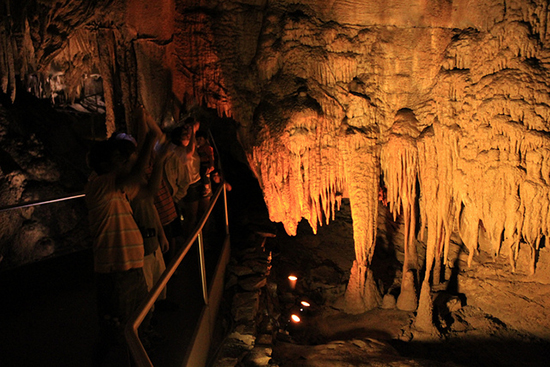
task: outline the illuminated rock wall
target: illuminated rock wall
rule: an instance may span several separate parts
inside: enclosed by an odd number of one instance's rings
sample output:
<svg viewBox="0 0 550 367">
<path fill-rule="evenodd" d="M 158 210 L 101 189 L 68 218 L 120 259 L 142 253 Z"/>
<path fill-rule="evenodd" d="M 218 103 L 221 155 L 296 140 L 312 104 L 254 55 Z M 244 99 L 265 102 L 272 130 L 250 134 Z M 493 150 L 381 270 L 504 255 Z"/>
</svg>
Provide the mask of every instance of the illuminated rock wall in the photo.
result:
<svg viewBox="0 0 550 367">
<path fill-rule="evenodd" d="M 368 271 L 375 245 L 379 187 L 384 186 L 391 210 L 405 219 L 405 271 L 420 269 L 413 240 L 418 237 L 427 243 L 427 274 L 445 262 L 451 234 L 458 231 L 471 258 L 477 249 L 480 227 L 489 237 L 491 253 L 507 252 L 513 267 L 520 248 L 531 252 L 533 272 L 541 239 L 549 236 L 549 103 L 548 1 L 538 0 L 480 0 L 298 1 L 159 1 L 153 10 L 147 1 L 122 1 L 84 2 L 82 6 L 60 1 L 18 12 L 16 38 L 13 24 L 2 23 L 0 69 L 3 91 L 13 94 L 17 70 L 29 89 L 28 75 L 38 75 L 33 91 L 43 97 L 53 97 L 58 79 L 70 100 L 78 92 L 83 71 L 102 74 L 108 132 L 129 117 L 132 104 L 141 99 L 163 127 L 171 124 L 177 114 L 199 103 L 237 120 L 240 136 L 251 166 L 259 179 L 272 220 L 283 223 L 288 233 L 295 234 L 298 222 L 305 218 L 315 230 L 319 224 L 328 223 L 343 196 L 351 198 L 356 258 L 347 298 L 350 313 L 367 309 L 378 303 Z M 44 18 L 67 37 L 54 37 Z M 55 75 L 51 65 L 61 65 L 63 72 Z M 76 14 L 72 22 L 59 23 L 70 14 Z M 82 16 L 94 6 L 93 17 Z M 422 289 L 429 289 L 428 275 Z"/>
</svg>

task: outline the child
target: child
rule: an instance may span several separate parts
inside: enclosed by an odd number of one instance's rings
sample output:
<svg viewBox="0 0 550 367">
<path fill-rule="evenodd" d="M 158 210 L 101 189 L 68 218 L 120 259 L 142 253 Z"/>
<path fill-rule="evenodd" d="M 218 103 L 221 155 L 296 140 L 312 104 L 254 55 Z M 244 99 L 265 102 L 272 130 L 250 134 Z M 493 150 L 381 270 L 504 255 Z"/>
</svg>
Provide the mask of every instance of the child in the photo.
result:
<svg viewBox="0 0 550 367">
<path fill-rule="evenodd" d="M 210 174 L 214 169 L 214 150 L 210 145 L 207 138 L 205 133 L 202 131 L 197 131 L 196 136 L 197 147 L 197 151 L 200 157 L 200 172 L 201 180 L 204 186 L 203 196 L 207 197 L 212 195 L 212 188 L 210 178 Z"/>
</svg>

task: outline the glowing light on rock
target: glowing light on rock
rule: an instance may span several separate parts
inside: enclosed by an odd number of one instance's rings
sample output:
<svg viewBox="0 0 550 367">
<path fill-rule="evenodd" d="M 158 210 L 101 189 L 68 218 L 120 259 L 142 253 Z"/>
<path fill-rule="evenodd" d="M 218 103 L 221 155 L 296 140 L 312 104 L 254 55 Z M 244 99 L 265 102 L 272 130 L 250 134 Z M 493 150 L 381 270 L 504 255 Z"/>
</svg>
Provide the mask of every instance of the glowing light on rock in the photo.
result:
<svg viewBox="0 0 550 367">
<path fill-rule="evenodd" d="M 291 317 L 291 321 L 295 323 L 297 323 L 301 322 L 301 321 L 300 317 L 295 314 L 292 314 Z"/>
<path fill-rule="evenodd" d="M 288 277 L 290 289 L 294 290 L 296 286 L 297 280 L 299 278 L 295 277 L 297 276 L 292 275 L 288 276 Z"/>
</svg>

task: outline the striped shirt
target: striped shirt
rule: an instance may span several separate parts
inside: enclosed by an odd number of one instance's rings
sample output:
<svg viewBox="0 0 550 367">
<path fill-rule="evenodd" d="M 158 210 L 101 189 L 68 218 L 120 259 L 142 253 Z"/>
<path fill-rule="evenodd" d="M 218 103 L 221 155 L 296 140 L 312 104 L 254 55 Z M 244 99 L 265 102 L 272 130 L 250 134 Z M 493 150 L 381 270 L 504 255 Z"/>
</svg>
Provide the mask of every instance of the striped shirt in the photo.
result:
<svg viewBox="0 0 550 367">
<path fill-rule="evenodd" d="M 142 237 L 139 229 L 134 219 L 129 200 L 136 196 L 139 189 L 137 186 L 127 193 L 117 189 L 115 183 L 116 177 L 114 173 L 98 175 L 94 173 L 90 177 L 85 189 L 91 233 L 93 237 L 94 263 L 94 270 L 99 273 L 109 273 L 143 267 L 144 250 Z"/>
<path fill-rule="evenodd" d="M 154 203 L 159 215 L 162 225 L 165 226 L 173 221 L 177 216 L 175 205 L 172 197 L 168 189 L 166 182 L 162 178 L 161 182 L 160 187 L 154 199 Z"/>
</svg>

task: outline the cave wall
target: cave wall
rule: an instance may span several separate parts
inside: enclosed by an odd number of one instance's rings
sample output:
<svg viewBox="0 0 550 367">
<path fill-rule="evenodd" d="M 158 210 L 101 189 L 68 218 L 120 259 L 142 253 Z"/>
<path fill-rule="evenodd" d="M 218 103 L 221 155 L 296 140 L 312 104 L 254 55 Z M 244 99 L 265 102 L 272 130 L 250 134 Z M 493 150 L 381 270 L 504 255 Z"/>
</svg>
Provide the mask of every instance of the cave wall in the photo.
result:
<svg viewBox="0 0 550 367">
<path fill-rule="evenodd" d="M 101 78 L 107 135 L 118 128 L 132 130 L 131 111 L 136 102 L 142 102 L 162 127 L 169 128 L 181 113 L 188 113 L 200 105 L 235 120 L 239 127 L 239 137 L 264 194 L 271 220 L 283 223 L 288 234 L 295 234 L 298 221 L 308 220 L 313 229 L 330 221 L 343 196 L 351 199 L 356 257 L 349 288 L 362 297 L 349 297 L 350 311 L 372 307 L 371 287 L 368 272 L 376 239 L 379 194 L 385 195 L 391 211 L 405 221 L 406 270 L 420 268 L 413 244 L 416 236 L 426 241 L 427 277 L 434 263 L 445 262 L 451 233 L 458 233 L 471 257 L 479 248 L 479 230 L 488 238 L 485 251 L 507 254 L 513 268 L 520 248 L 529 252 L 535 272 L 538 251 L 549 233 L 549 102 L 548 1 L 536 0 L 418 0 L 360 1 L 356 0 L 242 1 L 127 0 L 79 1 L 1 1 L 7 15 L 0 24 L 0 73 L 2 89 L 14 101 L 18 87 L 58 104 L 70 104 L 87 99 L 86 87 L 88 78 Z"/>
</svg>

